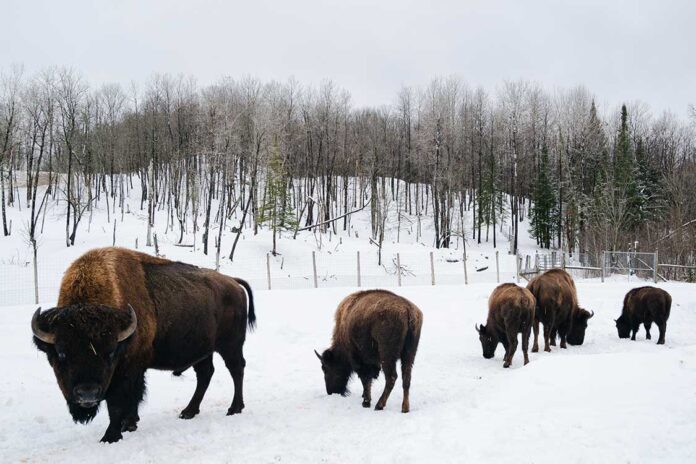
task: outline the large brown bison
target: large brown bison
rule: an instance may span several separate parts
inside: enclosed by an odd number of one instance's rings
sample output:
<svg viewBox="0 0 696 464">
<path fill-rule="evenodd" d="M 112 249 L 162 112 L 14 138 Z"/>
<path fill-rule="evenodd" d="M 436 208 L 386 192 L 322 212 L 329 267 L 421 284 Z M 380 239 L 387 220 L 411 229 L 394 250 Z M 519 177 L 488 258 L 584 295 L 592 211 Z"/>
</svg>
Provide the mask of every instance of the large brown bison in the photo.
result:
<svg viewBox="0 0 696 464">
<path fill-rule="evenodd" d="M 400 358 L 401 362 L 403 389 L 402 413 L 409 412 L 409 392 L 412 368 L 418 346 L 423 319 L 422 312 L 412 303 L 406 299 L 386 290 L 369 290 L 354 293 L 345 298 L 339 305 L 335 316 L 335 325 L 331 347 L 320 354 L 314 351 L 320 361 L 324 375 L 327 394 L 347 395 L 347 382 L 355 371 L 363 384 L 362 407 L 371 407 L 371 382 L 379 376 L 380 368 L 384 373 L 386 382 L 384 390 L 374 409 L 380 410 L 384 408 L 397 379 L 396 363 Z"/>
<path fill-rule="evenodd" d="M 243 352 L 247 324 L 253 328 L 255 317 L 252 293 L 248 283 L 209 270 L 120 248 L 104 248 L 87 252 L 70 265 L 62 280 L 57 306 L 43 313 L 38 308 L 32 319 L 33 339 L 38 349 L 46 353 L 75 422 L 87 423 L 96 416 L 101 400 L 106 400 L 110 423 L 101 441 L 114 443 L 122 438 L 122 432 L 137 430 L 138 408 L 145 391 L 144 375 L 147 368 L 182 371 L 193 365 L 197 378 L 195 393 L 179 417 L 189 419 L 196 415 L 214 371 L 212 353 L 219 352 L 232 376 L 235 392 L 228 414 L 240 413 L 244 407 L 243 396 L 243 379 L 245 363 Z"/>
<path fill-rule="evenodd" d="M 504 362 L 503 367 L 507 368 L 510 366 L 518 345 L 517 334 L 522 333 L 522 347 L 525 365 L 529 363 L 528 352 L 528 344 L 535 313 L 535 298 L 529 290 L 512 283 L 498 285 L 489 298 L 489 310 L 486 324 L 476 327 L 482 346 L 484 358 L 489 359 L 494 356 L 498 343 L 502 343 L 505 350 Z"/>
<path fill-rule="evenodd" d="M 552 269 L 532 279 L 527 286 L 536 299 L 536 307 L 534 325 L 534 339 L 532 352 L 538 352 L 538 344 L 539 322 L 544 324 L 544 350 L 550 352 L 550 345 L 555 345 L 555 337 L 556 331 L 560 337 L 560 348 L 567 348 L 566 341 L 572 345 L 583 345 L 588 320 L 595 314 L 579 307 L 576 288 L 573 279 L 566 271 L 559 269 Z"/>
<path fill-rule="evenodd" d="M 665 344 L 666 324 L 670 314 L 672 299 L 669 293 L 659 288 L 647 286 L 631 289 L 626 295 L 624 299 L 622 313 L 620 317 L 615 321 L 618 332 L 619 338 L 627 338 L 631 335 L 631 340 L 636 340 L 636 335 L 642 323 L 645 327 L 647 340 L 651 339 L 650 329 L 653 322 L 658 326 L 659 334 L 657 344 Z"/>
</svg>

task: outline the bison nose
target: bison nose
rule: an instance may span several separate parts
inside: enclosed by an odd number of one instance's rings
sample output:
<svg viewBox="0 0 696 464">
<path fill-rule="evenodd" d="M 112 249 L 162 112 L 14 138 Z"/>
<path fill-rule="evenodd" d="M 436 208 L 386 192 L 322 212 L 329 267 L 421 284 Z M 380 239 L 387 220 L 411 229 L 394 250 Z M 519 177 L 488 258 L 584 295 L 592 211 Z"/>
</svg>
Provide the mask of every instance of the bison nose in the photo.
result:
<svg viewBox="0 0 696 464">
<path fill-rule="evenodd" d="M 80 402 L 90 403 L 98 401 L 101 393 L 101 388 L 98 384 L 90 383 L 84 383 L 76 386 L 73 390 L 74 395 L 76 400 Z"/>
</svg>

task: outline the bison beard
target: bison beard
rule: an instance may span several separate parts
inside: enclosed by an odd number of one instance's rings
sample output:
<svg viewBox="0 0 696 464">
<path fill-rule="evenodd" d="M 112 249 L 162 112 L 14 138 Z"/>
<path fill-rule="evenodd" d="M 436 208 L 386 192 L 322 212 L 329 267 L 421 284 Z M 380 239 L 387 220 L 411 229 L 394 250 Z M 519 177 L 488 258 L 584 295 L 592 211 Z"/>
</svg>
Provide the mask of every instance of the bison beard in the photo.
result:
<svg viewBox="0 0 696 464">
<path fill-rule="evenodd" d="M 32 319 L 34 341 L 38 349 L 45 352 L 75 423 L 88 423 L 96 416 L 101 401 L 106 400 L 110 423 L 101 441 L 112 442 L 120 440 L 123 432 L 136 430 L 139 419 L 138 407 L 145 393 L 145 371 L 149 368 L 182 372 L 192 366 L 197 376 L 196 390 L 180 417 L 188 420 L 196 415 L 213 373 L 212 354 L 217 351 L 224 360 L 234 382 L 234 396 L 227 415 L 240 413 L 244 407 L 243 394 L 244 357 L 243 350 L 247 327 L 254 327 L 255 317 L 252 291 L 247 283 L 212 271 L 119 248 L 105 248 L 88 252 L 73 263 L 66 272 L 61 285 L 58 306 L 43 313 L 38 310 Z"/>
</svg>

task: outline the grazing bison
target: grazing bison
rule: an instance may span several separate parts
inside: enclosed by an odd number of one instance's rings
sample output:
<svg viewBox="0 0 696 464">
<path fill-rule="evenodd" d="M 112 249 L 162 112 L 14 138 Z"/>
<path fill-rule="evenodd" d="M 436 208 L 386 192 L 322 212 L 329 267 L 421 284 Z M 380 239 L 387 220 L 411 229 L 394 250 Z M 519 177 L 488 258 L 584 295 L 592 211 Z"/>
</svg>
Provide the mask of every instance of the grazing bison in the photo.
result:
<svg viewBox="0 0 696 464">
<path fill-rule="evenodd" d="M 38 308 L 32 319 L 33 340 L 38 348 L 46 354 L 75 422 L 86 423 L 95 418 L 101 401 L 106 400 L 110 422 L 101 442 L 116 442 L 122 438 L 122 432 L 137 430 L 138 408 L 145 391 L 144 373 L 149 368 L 181 372 L 192 365 L 197 375 L 197 387 L 188 405 L 179 415 L 186 420 L 195 416 L 213 374 L 212 354 L 217 351 L 224 360 L 234 382 L 234 398 L 227 414 L 240 413 L 244 407 L 243 396 L 243 378 L 245 362 L 242 351 L 248 325 L 253 328 L 255 318 L 252 291 L 245 281 L 225 276 L 213 271 L 120 248 L 104 248 L 87 252 L 70 265 L 62 280 L 57 307 L 42 313 Z"/>
<path fill-rule="evenodd" d="M 384 390 L 374 410 L 380 410 L 384 408 L 397 379 L 396 365 L 397 359 L 401 360 L 403 391 L 402 413 L 409 413 L 409 392 L 412 368 L 418 346 L 422 323 L 422 312 L 412 303 L 406 299 L 386 290 L 370 290 L 352 293 L 340 303 L 336 312 L 332 346 L 321 354 L 315 352 L 320 361 L 324 375 L 327 394 L 335 394 L 346 395 L 348 381 L 353 372 L 357 373 L 363 384 L 362 407 L 371 407 L 371 381 L 377 378 L 381 368 L 384 373 L 386 382 Z"/>
<path fill-rule="evenodd" d="M 522 333 L 522 347 L 525 365 L 529 363 L 528 352 L 528 344 L 535 313 L 535 299 L 529 290 L 511 283 L 500 284 L 489 297 L 489 310 L 486 324 L 476 327 L 482 345 L 484 358 L 489 359 L 493 357 L 499 342 L 503 344 L 505 351 L 503 367 L 507 368 L 510 366 L 518 345 L 517 334 Z"/>
<path fill-rule="evenodd" d="M 539 322 L 544 324 L 544 350 L 550 352 L 550 345 L 555 345 L 556 331 L 560 337 L 560 348 L 567 348 L 566 341 L 572 345 L 582 345 L 587 327 L 587 321 L 594 316 L 594 312 L 590 312 L 578 306 L 577 293 L 573 279 L 568 273 L 560 269 L 552 269 L 532 279 L 527 286 L 536 299 L 536 307 L 534 325 L 534 339 L 532 352 L 538 352 L 538 344 Z"/>
<path fill-rule="evenodd" d="M 628 338 L 630 334 L 634 341 L 641 324 L 644 324 L 647 340 L 651 339 L 650 329 L 653 322 L 655 322 L 659 330 L 659 336 L 657 344 L 665 344 L 666 324 L 670 314 L 672 298 L 668 292 L 656 287 L 645 286 L 645 287 L 634 288 L 627 293 L 624 299 L 622 313 L 620 317 L 615 320 L 619 338 Z"/>
</svg>

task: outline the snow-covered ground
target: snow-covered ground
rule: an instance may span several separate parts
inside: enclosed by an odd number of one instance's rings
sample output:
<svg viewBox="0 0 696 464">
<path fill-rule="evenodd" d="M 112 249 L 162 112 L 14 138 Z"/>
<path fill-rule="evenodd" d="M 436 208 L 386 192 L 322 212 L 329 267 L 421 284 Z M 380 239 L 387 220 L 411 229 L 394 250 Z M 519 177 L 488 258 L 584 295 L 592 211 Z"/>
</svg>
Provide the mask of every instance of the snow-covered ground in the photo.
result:
<svg viewBox="0 0 696 464">
<path fill-rule="evenodd" d="M 636 342 L 618 339 L 614 325 L 624 293 L 635 284 L 617 280 L 610 283 L 578 282 L 580 303 L 594 311 L 584 346 L 531 354 L 531 363 L 523 368 L 521 351 L 516 355 L 511 369 L 502 369 L 501 346 L 494 360 L 484 360 L 473 324 L 485 320 L 487 299 L 495 284 L 401 288 L 396 291 L 414 301 L 424 311 L 423 333 L 413 375 L 410 414 L 400 414 L 401 391 L 398 383 L 384 412 L 361 408 L 359 380 L 351 380 L 352 397 L 326 396 L 321 371 L 312 350 L 328 346 L 336 304 L 353 288 L 257 292 L 258 329 L 249 336 L 244 350 L 247 361 L 244 414 L 232 417 L 224 416 L 232 397 L 232 381 L 220 358 L 215 356 L 216 371 L 198 417 L 187 422 L 176 417 L 194 391 L 195 375 L 189 371 L 179 378 L 157 371 L 148 372 L 148 396 L 141 408 L 139 429 L 112 446 L 98 443 L 108 421 L 105 409 L 87 426 L 73 424 L 45 357 L 32 346 L 29 322 L 34 306 L 0 307 L 0 361 L 4 374 L 0 379 L 0 461 L 5 462 L 250 462 L 331 462 L 488 462 L 545 463 L 696 462 L 696 293 L 692 284 L 661 284 L 674 298 L 665 346 L 658 346 L 641 332 Z M 383 385 L 381 376 L 372 393 L 378 395 Z"/>
</svg>

